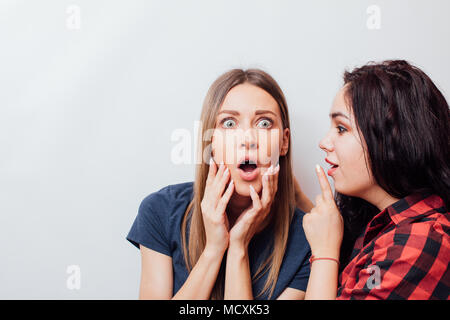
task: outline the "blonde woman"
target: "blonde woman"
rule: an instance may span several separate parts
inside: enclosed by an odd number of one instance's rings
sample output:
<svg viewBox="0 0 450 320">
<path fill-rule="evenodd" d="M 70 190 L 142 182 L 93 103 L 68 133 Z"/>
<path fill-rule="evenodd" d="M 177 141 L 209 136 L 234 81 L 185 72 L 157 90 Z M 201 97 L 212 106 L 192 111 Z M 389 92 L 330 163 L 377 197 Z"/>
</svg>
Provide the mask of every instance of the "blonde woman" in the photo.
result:
<svg viewBox="0 0 450 320">
<path fill-rule="evenodd" d="M 194 182 L 168 186 L 148 196 L 142 201 L 135 221 L 126 239 L 141 250 L 142 264 L 140 299 L 303 299 L 308 281 L 310 249 L 302 227 L 303 211 L 309 212 L 313 205 L 298 187 L 295 195 L 291 163 L 289 118 L 286 101 L 280 88 L 271 76 L 258 69 L 245 70 L 234 69 L 220 76 L 211 86 L 205 99 L 201 115 L 202 130 L 200 130 L 198 154 L 203 161 L 197 167 Z M 296 200 L 300 209 L 296 208 Z"/>
</svg>

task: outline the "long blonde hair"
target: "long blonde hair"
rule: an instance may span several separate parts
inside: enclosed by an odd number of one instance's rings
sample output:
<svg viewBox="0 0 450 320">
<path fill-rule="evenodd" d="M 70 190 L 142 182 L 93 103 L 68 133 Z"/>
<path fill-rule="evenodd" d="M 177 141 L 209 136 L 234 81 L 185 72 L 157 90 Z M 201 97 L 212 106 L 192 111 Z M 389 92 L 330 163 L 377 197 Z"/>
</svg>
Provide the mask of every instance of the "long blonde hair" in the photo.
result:
<svg viewBox="0 0 450 320">
<path fill-rule="evenodd" d="M 256 69 L 243 70 L 239 69 L 233 69 L 220 76 L 210 87 L 204 101 L 201 116 L 201 124 L 202 128 L 199 132 L 197 156 L 203 160 L 196 167 L 196 173 L 194 185 L 194 194 L 193 199 L 188 206 L 184 215 L 181 227 L 181 236 L 183 252 L 186 266 L 190 272 L 197 262 L 206 245 L 206 237 L 200 205 L 204 194 L 209 167 L 208 162 L 204 161 L 204 155 L 211 152 L 209 142 L 202 137 L 202 133 L 209 132 L 215 128 L 216 118 L 227 93 L 234 87 L 240 84 L 248 83 L 258 87 L 269 93 L 278 104 L 281 114 L 283 129 L 290 128 L 289 116 L 286 101 L 282 91 L 274 79 L 268 74 L 263 71 Z M 295 206 L 290 147 L 286 155 L 280 157 L 279 162 L 280 168 L 278 182 L 278 190 L 271 208 L 271 222 L 274 227 L 274 235 L 273 250 L 266 260 L 259 267 L 253 278 L 253 282 L 268 272 L 267 280 L 259 295 L 269 291 L 270 298 L 274 291 L 285 252 L 290 224 Z M 224 264 L 223 262 L 211 295 L 211 299 L 224 299 Z M 189 227 L 189 238 L 187 242 L 187 231 Z"/>
</svg>

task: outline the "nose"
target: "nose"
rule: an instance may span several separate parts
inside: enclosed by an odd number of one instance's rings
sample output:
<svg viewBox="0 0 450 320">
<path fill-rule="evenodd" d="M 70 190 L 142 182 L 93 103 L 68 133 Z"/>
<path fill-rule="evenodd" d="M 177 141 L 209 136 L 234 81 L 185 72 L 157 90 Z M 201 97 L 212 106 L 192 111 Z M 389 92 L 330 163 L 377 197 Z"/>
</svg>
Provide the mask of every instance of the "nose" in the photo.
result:
<svg viewBox="0 0 450 320">
<path fill-rule="evenodd" d="M 257 149 L 258 147 L 258 140 L 256 132 L 256 130 L 251 129 L 247 129 L 243 134 L 241 139 L 240 146 L 241 148 L 250 149 Z"/>
<path fill-rule="evenodd" d="M 319 141 L 319 148 L 326 152 L 330 152 L 334 151 L 333 143 L 332 142 L 329 134 L 327 132 L 327 135 Z"/>
</svg>

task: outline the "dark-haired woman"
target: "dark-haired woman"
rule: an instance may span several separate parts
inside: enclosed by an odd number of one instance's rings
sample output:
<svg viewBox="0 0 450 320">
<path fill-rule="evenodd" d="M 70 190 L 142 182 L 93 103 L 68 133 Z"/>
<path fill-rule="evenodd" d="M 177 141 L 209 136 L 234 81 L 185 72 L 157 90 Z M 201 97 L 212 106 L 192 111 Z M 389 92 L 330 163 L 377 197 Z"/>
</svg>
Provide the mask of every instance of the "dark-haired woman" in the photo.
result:
<svg viewBox="0 0 450 320">
<path fill-rule="evenodd" d="M 443 95 L 424 72 L 404 61 L 386 61 L 379 64 L 369 64 L 344 74 L 345 85 L 337 94 L 330 112 L 331 128 L 319 145 L 326 153 L 326 160 L 331 166 L 327 173 L 334 181 L 336 195 L 333 195 L 324 171 L 317 166 L 317 172 L 322 192 L 316 199 L 316 206 L 303 218 L 303 227 L 312 250 L 311 271 L 305 299 L 448 299 L 450 292 L 450 275 L 449 271 L 450 251 L 449 233 L 450 184 L 449 107 Z"/>
</svg>

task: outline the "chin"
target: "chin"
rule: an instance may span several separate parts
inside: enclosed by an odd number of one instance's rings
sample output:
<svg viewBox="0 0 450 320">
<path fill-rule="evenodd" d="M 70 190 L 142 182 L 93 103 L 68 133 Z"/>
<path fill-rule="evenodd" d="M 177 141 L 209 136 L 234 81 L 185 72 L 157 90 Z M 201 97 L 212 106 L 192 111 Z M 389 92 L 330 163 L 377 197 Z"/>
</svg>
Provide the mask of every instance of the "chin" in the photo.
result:
<svg viewBox="0 0 450 320">
<path fill-rule="evenodd" d="M 262 189 L 262 185 L 260 180 L 256 180 L 254 181 L 242 181 L 236 182 L 235 187 L 235 192 L 241 196 L 250 197 L 250 185 L 252 185 L 257 193 L 259 194 L 260 193 Z"/>
<path fill-rule="evenodd" d="M 340 186 L 338 186 L 340 185 L 335 183 L 334 188 L 336 193 L 351 197 L 359 197 L 360 192 L 359 194 L 358 190 L 356 190 L 352 188 L 347 188 Z"/>
</svg>

